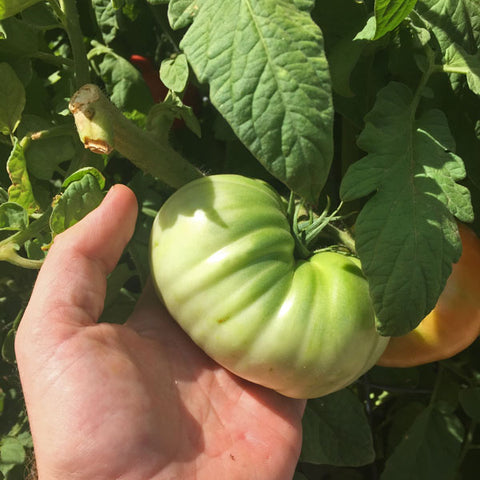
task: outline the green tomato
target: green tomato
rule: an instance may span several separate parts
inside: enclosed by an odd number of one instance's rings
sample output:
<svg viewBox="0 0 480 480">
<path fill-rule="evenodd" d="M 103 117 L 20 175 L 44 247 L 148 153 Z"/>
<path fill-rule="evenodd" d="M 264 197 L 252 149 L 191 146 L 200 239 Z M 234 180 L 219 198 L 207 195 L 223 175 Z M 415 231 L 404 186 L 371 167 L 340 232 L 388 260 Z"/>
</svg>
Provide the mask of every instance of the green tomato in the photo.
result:
<svg viewBox="0 0 480 480">
<path fill-rule="evenodd" d="M 382 337 L 375 331 L 375 317 L 366 282 L 357 259 L 338 253 L 326 251 L 314 254 L 309 260 L 296 259 L 294 253 L 295 244 L 282 199 L 272 188 L 263 182 L 235 175 L 217 175 L 196 180 L 183 187 L 170 197 L 158 213 L 152 229 L 150 251 L 152 276 L 158 292 L 168 310 L 194 342 L 217 362 L 240 377 L 273 389 L 288 397 L 309 398 L 322 396 L 347 386 L 375 364 L 388 343 L 388 338 Z"/>
</svg>

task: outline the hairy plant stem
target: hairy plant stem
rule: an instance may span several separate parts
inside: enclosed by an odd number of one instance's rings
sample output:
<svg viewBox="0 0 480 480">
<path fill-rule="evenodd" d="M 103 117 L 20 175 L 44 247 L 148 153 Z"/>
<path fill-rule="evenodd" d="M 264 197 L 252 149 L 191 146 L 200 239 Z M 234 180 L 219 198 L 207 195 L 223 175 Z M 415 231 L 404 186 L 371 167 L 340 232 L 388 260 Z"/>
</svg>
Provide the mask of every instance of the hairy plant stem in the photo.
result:
<svg viewBox="0 0 480 480">
<path fill-rule="evenodd" d="M 96 153 L 107 154 L 114 149 L 124 156 L 144 172 L 148 173 L 174 188 L 178 188 L 195 179 L 204 176 L 201 172 L 167 144 L 162 143 L 155 137 L 147 131 L 141 129 L 123 115 L 102 92 L 96 85 L 88 84 L 79 89 L 71 99 L 69 107 L 74 117 L 79 135 L 86 148 Z"/>
<path fill-rule="evenodd" d="M 70 41 L 74 63 L 75 86 L 77 89 L 90 81 L 89 65 L 83 38 L 83 34 L 80 27 L 78 11 L 77 10 L 75 0 L 59 0 L 60 6 L 64 16 L 63 21 Z"/>
</svg>

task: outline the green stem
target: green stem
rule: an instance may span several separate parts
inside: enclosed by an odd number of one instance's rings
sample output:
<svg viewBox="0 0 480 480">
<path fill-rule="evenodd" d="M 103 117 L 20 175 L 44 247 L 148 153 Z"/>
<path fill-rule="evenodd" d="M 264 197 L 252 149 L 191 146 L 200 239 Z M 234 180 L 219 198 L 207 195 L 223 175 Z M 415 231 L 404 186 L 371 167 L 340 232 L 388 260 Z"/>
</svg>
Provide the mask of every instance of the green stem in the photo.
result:
<svg viewBox="0 0 480 480">
<path fill-rule="evenodd" d="M 354 254 L 356 254 L 356 248 L 354 239 L 348 230 L 342 230 L 336 227 L 331 224 L 326 225 L 326 229 L 331 233 L 338 239 L 338 243 L 345 246 L 348 250 Z"/>
<path fill-rule="evenodd" d="M 201 178 L 203 174 L 167 144 L 161 143 L 150 133 L 141 129 L 125 117 L 110 101 L 97 86 L 89 84 L 83 86 L 72 98 L 69 106 L 74 118 L 80 138 L 86 147 L 96 153 L 108 154 L 114 149 L 129 160 L 144 172 L 148 173 L 175 188 L 179 188 L 185 184 L 197 178 Z"/>
<path fill-rule="evenodd" d="M 72 125 L 68 124 L 56 126 L 49 129 L 37 131 L 30 134 L 29 138 L 34 141 L 42 139 L 60 137 L 74 134 L 75 132 Z"/>
<path fill-rule="evenodd" d="M 173 48 L 176 53 L 180 53 L 181 51 L 178 41 L 174 39 L 173 35 L 173 31 L 165 17 L 165 6 L 161 5 L 155 6 L 157 5 L 150 5 L 151 10 L 155 19 L 159 25 L 162 30 L 162 32 L 169 41 Z"/>
<path fill-rule="evenodd" d="M 75 84 L 77 89 L 89 82 L 90 77 L 89 70 L 89 66 L 82 32 L 80 27 L 78 11 L 77 10 L 75 0 L 59 0 L 64 17 L 65 26 L 71 45 L 74 63 L 75 79 Z"/>
<path fill-rule="evenodd" d="M 353 252 L 355 251 L 355 245 L 353 240 L 349 233 L 341 230 L 333 226 L 331 222 L 340 218 L 336 216 L 342 206 L 341 202 L 337 209 L 329 215 L 328 210 L 331 203 L 328 201 L 327 206 L 324 211 L 315 221 L 311 222 L 309 226 L 305 228 L 304 240 L 306 247 L 310 250 L 312 250 L 314 245 L 320 236 L 325 231 L 331 234 L 333 233 L 334 238 Z"/>
<path fill-rule="evenodd" d="M 47 0 L 50 5 L 55 13 L 57 17 L 64 27 L 65 23 L 65 16 L 58 2 L 58 0 Z"/>
<path fill-rule="evenodd" d="M 41 267 L 43 260 L 34 260 L 23 257 L 18 254 L 18 249 L 25 244 L 25 242 L 35 237 L 47 227 L 49 223 L 51 208 L 48 208 L 38 219 L 34 221 L 25 229 L 20 231 L 1 241 L 0 242 L 0 261 L 7 261 L 22 268 L 37 269 Z"/>
<path fill-rule="evenodd" d="M 414 118 L 420 101 L 423 94 L 423 91 L 431 76 L 435 72 L 434 53 L 428 46 L 425 50 L 426 58 L 426 67 L 423 73 L 418 86 L 414 94 L 412 105 L 412 117 Z"/>
<path fill-rule="evenodd" d="M 0 261 L 6 261 L 16 266 L 27 269 L 40 269 L 43 263 L 43 260 L 35 260 L 26 258 L 19 255 L 13 245 L 7 245 L 0 248 Z"/>
<path fill-rule="evenodd" d="M 71 59 L 39 51 L 30 55 L 31 57 L 52 65 L 59 67 L 66 67 L 70 68 L 74 67 L 74 63 Z"/>
<path fill-rule="evenodd" d="M 330 202 L 328 201 L 325 209 L 321 214 L 317 216 L 310 210 L 305 211 L 304 204 L 295 204 L 295 195 L 291 194 L 288 204 L 287 211 L 287 215 L 291 224 L 292 234 L 295 240 L 295 254 L 297 258 L 309 258 L 315 250 L 315 246 L 318 242 L 320 238 L 334 239 L 337 244 L 346 247 L 351 253 L 356 254 L 355 242 L 350 232 L 342 230 L 334 226 L 331 222 L 344 217 L 336 216 L 342 206 L 342 202 L 333 213 L 329 214 L 329 210 Z M 308 219 L 299 221 L 301 216 Z"/>
</svg>

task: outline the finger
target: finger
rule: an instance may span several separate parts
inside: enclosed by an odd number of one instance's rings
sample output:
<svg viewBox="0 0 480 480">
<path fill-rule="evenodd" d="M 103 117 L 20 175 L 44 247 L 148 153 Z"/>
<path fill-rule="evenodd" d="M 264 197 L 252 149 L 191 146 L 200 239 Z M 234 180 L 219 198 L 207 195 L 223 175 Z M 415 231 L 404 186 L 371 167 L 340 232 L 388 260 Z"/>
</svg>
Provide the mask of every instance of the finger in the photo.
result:
<svg viewBox="0 0 480 480">
<path fill-rule="evenodd" d="M 114 268 L 133 233 L 137 214 L 137 203 L 133 192 L 126 186 L 119 185 L 112 187 L 100 205 L 75 225 L 56 237 L 54 242 L 40 271 L 17 336 L 26 335 L 43 337 L 49 333 L 63 327 L 79 327 L 97 322 L 103 308 L 106 288 L 106 277 Z"/>
</svg>

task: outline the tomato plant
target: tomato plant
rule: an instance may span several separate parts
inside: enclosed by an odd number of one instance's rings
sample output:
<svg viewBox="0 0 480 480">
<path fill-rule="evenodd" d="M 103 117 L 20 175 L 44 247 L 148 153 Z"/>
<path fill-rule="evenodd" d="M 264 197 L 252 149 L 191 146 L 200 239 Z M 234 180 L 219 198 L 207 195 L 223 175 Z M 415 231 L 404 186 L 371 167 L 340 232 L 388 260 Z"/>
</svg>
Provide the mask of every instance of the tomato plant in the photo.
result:
<svg viewBox="0 0 480 480">
<path fill-rule="evenodd" d="M 462 242 L 463 252 L 459 262 L 453 265 L 452 272 L 448 279 L 445 287 L 434 309 L 415 329 L 403 336 L 391 338 L 389 344 L 377 363 L 381 366 L 396 367 L 410 367 L 449 358 L 462 351 L 474 342 L 480 334 L 480 239 L 468 228 L 464 224 L 459 224 L 459 230 Z"/>
<path fill-rule="evenodd" d="M 459 220 L 480 233 L 480 141 L 480 3 L 475 0 L 254 0 L 47 0 L 0 0 L 0 271 L 0 478 L 18 479 L 31 449 L 12 347 L 16 327 L 52 238 L 95 207 L 112 184 L 122 182 L 134 189 L 141 207 L 136 232 L 120 263 L 108 279 L 107 300 L 102 321 L 125 321 L 150 273 L 148 241 L 153 219 L 165 200 L 179 187 L 182 197 L 173 196 L 164 212 L 188 196 L 191 211 L 178 216 L 164 232 L 213 228 L 218 235 L 183 239 L 186 250 L 166 259 L 169 292 L 190 285 L 184 310 L 205 309 L 197 330 L 187 324 L 185 329 L 222 362 L 257 381 L 274 380 L 273 388 L 304 396 L 324 393 L 365 371 L 354 359 L 373 362 L 358 323 L 345 324 L 355 304 L 365 309 L 365 281 L 376 316 L 377 332 L 393 338 L 381 362 L 399 345 L 403 359 L 437 352 L 429 361 L 452 355 L 477 336 L 477 277 L 465 238 L 464 253 L 445 289 L 450 266 L 459 260 L 462 246 L 454 227 Z M 305 416 L 303 449 L 295 480 L 337 479 L 392 480 L 404 478 L 477 480 L 478 472 L 480 342 L 475 342 L 459 356 L 409 369 L 374 367 L 341 391 L 308 401 Z M 362 265 L 362 277 L 355 258 L 323 251 L 305 258 L 293 247 L 282 201 L 274 200 L 268 210 L 261 194 L 248 194 L 247 202 L 238 185 L 225 192 L 214 181 L 184 190 L 183 185 L 204 175 L 236 174 L 265 180 L 286 198 L 290 190 L 317 213 L 327 198 L 341 207 L 344 231 L 354 226 L 354 249 Z M 259 233 L 260 243 L 245 244 L 247 230 L 269 232 L 282 249 L 254 264 L 247 256 L 266 253 L 269 238 Z M 305 346 L 319 337 L 307 335 L 296 353 L 301 327 L 325 330 L 318 360 Z M 310 361 L 309 371 L 329 369 L 312 390 L 299 368 L 302 358 Z M 247 362 L 268 358 L 279 372 L 276 377 Z M 233 350 L 248 363 L 237 362 L 220 341 L 230 335 Z M 201 238 L 217 247 L 215 258 L 198 249 Z M 276 226 L 260 229 L 266 211 L 275 212 Z M 283 323 L 267 305 L 290 310 Z M 222 229 L 222 216 L 231 221 L 237 211 L 243 221 Z M 308 274 L 317 279 L 319 299 L 314 296 Z M 463 272 L 455 290 L 449 288 L 459 268 Z M 351 318 L 372 322 L 372 311 Z M 235 319 L 243 318 L 248 328 L 236 328 Z M 427 315 L 430 320 L 408 335 Z M 291 289 L 281 290 L 291 275 Z M 451 302 L 441 309 L 447 291 Z M 281 300 L 297 298 L 290 306 Z M 194 200 L 192 191 L 204 193 Z M 308 316 L 322 310 L 318 319 Z"/>
<path fill-rule="evenodd" d="M 285 395 L 300 398 L 318 397 L 338 390 L 350 384 L 374 365 L 389 339 L 381 336 L 375 331 L 375 317 L 368 292 L 368 287 L 357 260 L 344 254 L 328 251 L 316 253 L 306 260 L 294 258 L 295 242 L 291 232 L 284 203 L 272 188 L 262 182 L 235 175 L 217 175 L 191 182 L 176 192 L 161 208 L 153 224 L 151 240 L 151 262 L 153 279 L 169 311 L 194 341 L 216 361 L 241 377 L 274 389 Z"/>
</svg>

